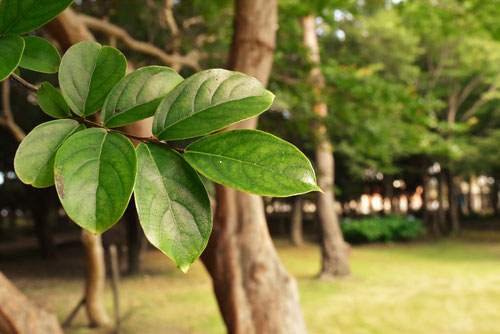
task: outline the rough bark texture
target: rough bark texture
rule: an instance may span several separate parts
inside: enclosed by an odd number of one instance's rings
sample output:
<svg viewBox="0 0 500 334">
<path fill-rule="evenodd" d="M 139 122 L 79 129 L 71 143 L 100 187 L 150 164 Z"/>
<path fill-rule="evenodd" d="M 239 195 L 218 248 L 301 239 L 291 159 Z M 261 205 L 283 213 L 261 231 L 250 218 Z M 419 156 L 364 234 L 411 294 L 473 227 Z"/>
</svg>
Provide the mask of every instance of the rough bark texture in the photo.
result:
<svg viewBox="0 0 500 334">
<path fill-rule="evenodd" d="M 87 276 L 85 296 L 87 315 L 92 326 L 99 327 L 108 327 L 111 323 L 110 319 L 104 308 L 103 297 L 106 275 L 105 268 L 104 251 L 101 237 L 82 230 L 82 241 L 85 248 L 85 252 L 87 268 Z M 66 50 L 72 45 L 82 41 L 94 40 L 93 36 L 84 25 L 81 24 L 73 10 L 69 8 L 62 13 L 55 19 L 46 25 L 47 30 L 56 40 L 62 49 Z"/>
<path fill-rule="evenodd" d="M 36 304 L 31 301 L 11 284 L 5 276 L 0 271 L 0 333 L 7 334 L 63 334 L 62 330 L 58 322 L 56 314 L 51 310 L 46 307 Z"/>
<path fill-rule="evenodd" d="M 334 162 L 333 149 L 328 137 L 326 128 L 323 124 L 319 123 L 315 127 L 315 134 L 317 141 L 316 156 L 318 179 L 318 185 L 325 193 L 318 193 L 318 210 L 322 232 L 320 241 L 322 254 L 322 262 L 321 271 L 319 277 L 326 280 L 331 278 L 348 276 L 350 273 L 348 262 L 348 248 L 344 240 L 339 224 L 337 213 L 335 212 L 334 183 Z M 302 26 L 304 31 L 303 40 L 304 45 L 310 50 L 310 59 L 313 63 L 320 64 L 319 47 L 316 32 L 316 25 L 314 16 L 310 15 L 302 19 Z M 315 67 L 311 72 L 311 79 L 312 83 L 319 92 L 322 89 L 324 84 L 324 79 L 319 67 Z M 322 118 L 326 117 L 328 113 L 327 105 L 324 103 L 316 103 L 314 107 L 315 112 Z"/>
<path fill-rule="evenodd" d="M 88 318 L 92 327 L 105 327 L 110 326 L 111 322 L 110 318 L 105 309 L 103 300 L 104 296 L 106 272 L 104 257 L 104 251 L 100 235 L 95 235 L 85 230 L 82 230 L 82 240 L 85 250 L 87 276 L 85 292 L 86 308 Z"/>
<path fill-rule="evenodd" d="M 303 223 L 303 200 L 301 196 L 297 196 L 294 201 L 291 223 L 291 241 L 294 246 L 299 247 L 303 245 L 303 229 L 302 231 L 303 226 L 302 221 Z"/>
<path fill-rule="evenodd" d="M 279 260 L 268 231 L 262 199 L 258 196 L 244 193 L 218 185 L 216 199 L 217 203 L 214 226 L 208 247 L 201 257 L 213 280 L 214 289 L 225 324 L 229 333 L 255 334 L 306 333 L 300 307 L 298 290 L 296 282 L 289 274 Z M 235 27 L 229 61 L 230 68 L 254 76 L 266 85 L 271 71 L 277 24 L 277 0 L 236 0 Z M 232 128 L 256 128 L 257 118 L 235 124 Z"/>
</svg>

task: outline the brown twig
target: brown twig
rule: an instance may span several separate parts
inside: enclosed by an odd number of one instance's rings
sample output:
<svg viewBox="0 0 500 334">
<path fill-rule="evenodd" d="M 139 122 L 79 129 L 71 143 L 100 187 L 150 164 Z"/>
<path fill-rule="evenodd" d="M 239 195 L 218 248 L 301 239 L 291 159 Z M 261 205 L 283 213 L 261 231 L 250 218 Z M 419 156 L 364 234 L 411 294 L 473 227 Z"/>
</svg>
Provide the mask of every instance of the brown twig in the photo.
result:
<svg viewBox="0 0 500 334">
<path fill-rule="evenodd" d="M 14 73 L 11 74 L 12 78 L 13 78 L 27 88 L 33 92 L 37 92 L 37 91 L 40 87 L 41 86 L 34 85 L 28 82 L 19 76 Z"/>
<path fill-rule="evenodd" d="M 132 139 L 134 139 L 144 143 L 152 143 L 170 148 L 180 153 L 185 153 L 184 149 L 170 144 L 167 142 L 161 141 L 156 138 L 152 136 L 148 137 L 143 137 L 137 136 L 115 129 L 106 127 L 104 125 L 76 115 L 71 115 L 69 118 L 76 120 L 81 123 L 90 127 L 102 128 L 111 133 L 112 132 L 120 134 Z M 0 124 L 11 128 L 11 124 L 8 122 L 12 123 L 19 128 L 13 121 L 11 116 L 10 107 L 8 103 L 8 99 L 4 99 L 4 112 L 6 116 L 5 120 L 0 118 Z M 12 73 L 12 78 L 16 80 L 22 84 L 30 90 L 36 93 L 39 87 L 30 83 L 18 76 Z M 23 131 L 23 135 L 19 142 L 26 136 Z M 8 85 L 10 83 L 5 80 L 4 85 Z M 4 90 L 8 89 L 10 88 L 4 88 Z M 7 105 L 10 108 L 6 108 Z M 10 130 L 14 133 L 12 129 Z"/>
<path fill-rule="evenodd" d="M 10 98 L 10 82 L 6 79 L 2 84 L 2 108 L 4 116 L 0 118 L 0 125 L 6 127 L 12 134 L 18 142 L 21 142 L 26 136 L 25 132 L 18 126 L 14 119 L 11 107 Z"/>
<path fill-rule="evenodd" d="M 201 71 L 201 67 L 199 64 L 199 60 L 205 55 L 196 50 L 194 50 L 185 55 L 173 54 L 169 54 L 152 44 L 137 40 L 130 36 L 127 31 L 109 22 L 98 19 L 94 17 L 83 14 L 78 14 L 78 17 L 84 25 L 93 30 L 98 31 L 107 35 L 112 36 L 121 41 L 130 49 L 136 51 L 155 57 L 165 64 L 177 70 L 183 67 L 189 67 L 197 71 Z"/>
</svg>

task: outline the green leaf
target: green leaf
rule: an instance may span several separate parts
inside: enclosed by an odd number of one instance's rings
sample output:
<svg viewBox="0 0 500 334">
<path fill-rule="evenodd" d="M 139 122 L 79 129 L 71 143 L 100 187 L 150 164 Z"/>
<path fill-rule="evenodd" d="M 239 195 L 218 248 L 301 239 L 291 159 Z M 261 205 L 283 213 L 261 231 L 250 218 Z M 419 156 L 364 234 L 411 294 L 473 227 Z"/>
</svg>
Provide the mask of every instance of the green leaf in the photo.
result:
<svg viewBox="0 0 500 334">
<path fill-rule="evenodd" d="M 39 37 L 33 36 L 31 37 L 24 37 L 25 47 L 23 55 L 19 66 L 30 70 L 45 73 L 57 73 L 61 59 L 61 58 L 56 48 L 48 41 Z"/>
<path fill-rule="evenodd" d="M 115 133 L 109 133 L 105 130 L 100 128 L 91 128 L 77 133 L 66 140 L 56 155 L 54 169 L 55 185 L 62 204 L 69 217 L 83 228 L 93 233 L 102 233 L 115 224 L 124 213 L 131 196 L 135 181 L 137 169 L 137 161 L 134 147 L 130 141 L 122 135 Z"/>
<path fill-rule="evenodd" d="M 47 114 L 55 118 L 64 118 L 70 116 L 69 108 L 66 102 L 58 90 L 49 83 L 48 82 L 44 82 L 37 92 L 38 103 L 42 110 Z"/>
<path fill-rule="evenodd" d="M 182 271 L 186 272 L 191 264 L 198 258 L 206 246 L 212 227 L 212 218 L 209 197 L 199 176 L 185 160 L 176 152 L 165 147 L 153 144 L 141 144 L 137 147 L 138 165 L 138 175 L 135 190 L 135 200 L 140 222 L 149 241 L 172 259 Z"/>
<path fill-rule="evenodd" d="M 254 130 L 234 130 L 219 133 L 200 139 L 187 147 L 184 157 L 198 172 L 215 182 L 240 190 L 260 195 L 281 197 L 295 195 L 313 191 L 321 191 L 317 185 L 314 171 L 309 161 L 304 154 L 291 144 L 265 132 Z"/>
<path fill-rule="evenodd" d="M 54 161 L 56 153 L 59 148 L 66 139 L 76 132 L 86 128 L 75 120 L 65 119 L 63 120 L 55 120 L 41 124 L 34 128 L 21 143 L 16 153 L 14 161 L 14 168 L 17 175 L 22 182 L 26 183 L 38 188 L 48 187 L 54 185 Z"/>
<path fill-rule="evenodd" d="M 125 76 L 113 89 L 106 99 L 101 116 L 104 122 L 107 127 L 116 127 L 128 124 L 153 116 L 161 100 L 176 86 L 184 79 L 171 68 L 158 66 L 152 66 L 139 69 Z"/>
<path fill-rule="evenodd" d="M 19 64 L 25 47 L 24 40 L 20 37 L 16 35 L 8 35 L 0 38 L 0 81 L 2 81 L 9 77 Z"/>
<path fill-rule="evenodd" d="M 73 112 L 80 116 L 87 116 L 92 114 L 99 110 L 102 106 L 106 97 L 110 91 L 125 75 L 127 64 L 124 55 L 117 49 L 107 46 L 102 46 L 95 42 L 86 41 L 76 44 L 70 48 L 62 58 L 59 74 L 59 82 L 62 94 Z"/>
<path fill-rule="evenodd" d="M 0 4 L 0 34 L 12 33 L 21 35 L 32 31 L 50 21 L 70 5 L 74 0 L 3 0 Z"/>
<path fill-rule="evenodd" d="M 265 89 L 258 80 L 241 73 L 218 69 L 200 72 L 186 79 L 170 92 L 159 106 L 155 115 L 153 126 L 153 133 L 161 140 L 174 140 L 191 138 L 207 134 L 241 120 L 256 116 L 269 108 L 274 98 L 273 94 Z"/>
</svg>

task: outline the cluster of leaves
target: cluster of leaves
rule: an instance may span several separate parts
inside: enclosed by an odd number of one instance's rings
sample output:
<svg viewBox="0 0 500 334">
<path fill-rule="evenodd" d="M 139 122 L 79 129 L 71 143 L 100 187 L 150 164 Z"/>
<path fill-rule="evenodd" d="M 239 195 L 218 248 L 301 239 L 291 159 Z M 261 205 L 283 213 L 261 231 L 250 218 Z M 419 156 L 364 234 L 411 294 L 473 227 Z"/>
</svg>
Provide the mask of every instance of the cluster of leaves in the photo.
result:
<svg viewBox="0 0 500 334">
<path fill-rule="evenodd" d="M 389 216 L 364 218 L 358 219 L 341 221 L 341 226 L 344 237 L 347 242 L 356 244 L 361 243 L 383 242 L 404 241 L 415 239 L 423 235 L 425 229 L 421 221 L 411 216 L 406 217 L 400 216 L 393 215 Z"/>
<path fill-rule="evenodd" d="M 32 38 L 22 38 L 17 35 L 31 31 L 48 21 L 69 5 L 72 1 L 3 0 L 0 6 L 1 27 L 0 54 L 15 49 L 1 66 L 2 80 L 10 76 L 19 64 L 33 71 L 58 72 L 60 91 L 46 81 L 37 91 L 39 105 L 44 112 L 57 119 L 42 124 L 33 129 L 19 147 L 14 160 L 15 171 L 22 182 L 41 188 L 55 185 L 61 203 L 69 217 L 84 229 L 94 233 L 102 233 L 115 224 L 123 214 L 133 193 L 141 225 L 149 241 L 174 260 L 181 270 L 186 271 L 207 245 L 212 226 L 212 216 L 209 197 L 198 173 L 215 182 L 240 190 L 267 196 L 287 196 L 319 190 L 311 163 L 296 147 L 272 135 L 257 130 L 235 130 L 210 134 L 240 120 L 258 115 L 270 107 L 274 98 L 257 80 L 241 73 L 218 69 L 204 71 L 184 79 L 171 68 L 155 66 L 145 67 L 126 75 L 127 61 L 119 50 L 93 42 L 82 42 L 71 47 L 62 58 L 48 41 L 39 38 L 28 48 L 24 48 Z M 130 137 L 116 128 L 142 120 L 154 115 L 151 138 Z M 179 148 L 166 141 L 200 138 L 184 148 Z M 129 137 L 142 141 L 135 149 Z M 87 119 L 100 111 L 97 122 Z"/>
</svg>

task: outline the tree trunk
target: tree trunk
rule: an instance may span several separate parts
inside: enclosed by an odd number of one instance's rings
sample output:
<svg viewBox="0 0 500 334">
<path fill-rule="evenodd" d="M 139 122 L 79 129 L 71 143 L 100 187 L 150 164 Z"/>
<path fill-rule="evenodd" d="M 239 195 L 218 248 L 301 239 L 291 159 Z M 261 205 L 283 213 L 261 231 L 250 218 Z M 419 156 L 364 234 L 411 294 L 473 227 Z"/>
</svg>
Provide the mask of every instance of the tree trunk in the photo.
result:
<svg viewBox="0 0 500 334">
<path fill-rule="evenodd" d="M 144 239 L 142 229 L 140 225 L 135 205 L 132 199 L 127 208 L 125 215 L 125 220 L 127 231 L 127 275 L 135 275 L 140 274 L 141 268 L 141 262 L 142 252 L 144 244 Z"/>
<path fill-rule="evenodd" d="M 12 285 L 4 275 L 0 271 L 0 333 L 7 334 L 63 334 L 62 330 L 58 322 L 57 317 L 54 312 L 46 307 L 36 304 L 31 301 L 23 294 Z"/>
<path fill-rule="evenodd" d="M 207 249 L 202 255 L 202 260 L 213 280 L 214 290 L 228 333 L 256 334 L 305 333 L 306 331 L 300 308 L 298 290 L 296 282 L 289 274 L 279 260 L 268 231 L 262 198 L 258 196 L 216 185 L 216 208 L 214 226 Z M 234 32 L 229 61 L 229 68 L 256 77 L 266 86 L 272 68 L 277 22 L 277 0 L 237 0 L 235 4 Z M 257 118 L 252 118 L 232 126 L 231 128 L 256 128 Z"/>
<path fill-rule="evenodd" d="M 57 218 L 57 214 L 54 201 L 54 194 L 50 191 L 54 189 L 30 189 L 34 196 L 34 201 L 32 208 L 33 216 L 35 223 L 35 228 L 41 256 L 47 259 L 56 257 L 56 247 L 53 239 L 53 235 L 51 229 L 51 225 Z"/>
<path fill-rule="evenodd" d="M 446 211 L 444 207 L 445 197 L 445 190 L 444 192 L 446 182 L 444 173 L 442 170 L 438 175 L 437 177 L 438 181 L 438 200 L 439 204 L 437 212 L 437 218 L 440 229 L 443 232 L 447 232 L 448 228 L 446 220 Z"/>
<path fill-rule="evenodd" d="M 315 127 L 315 136 L 317 141 L 316 158 L 318 177 L 318 185 L 325 193 L 318 193 L 318 209 L 322 231 L 321 236 L 322 265 L 319 277 L 322 279 L 330 279 L 334 277 L 341 277 L 348 276 L 350 273 L 348 262 L 348 248 L 343 238 L 342 232 L 340 228 L 337 214 L 335 210 L 334 183 L 334 162 L 333 149 L 328 136 L 326 127 L 319 122 Z M 316 64 L 320 64 L 319 46 L 316 33 L 316 27 L 315 18 L 312 14 L 302 19 L 302 26 L 304 31 L 303 40 L 304 45 L 310 50 L 310 60 Z M 324 85 L 324 78 L 319 67 L 315 67 L 311 71 L 310 75 L 312 84 L 316 87 L 319 94 Z M 315 113 L 321 118 L 327 118 L 328 110 L 326 103 L 316 103 L 314 106 Z"/>
<path fill-rule="evenodd" d="M 437 219 L 437 214 L 435 210 L 429 210 L 427 205 L 430 200 L 429 191 L 429 187 L 430 179 L 428 175 L 424 175 L 423 180 L 423 189 L 424 187 L 423 196 L 423 207 L 424 211 L 423 215 L 424 225 L 426 226 L 429 233 L 436 237 L 441 235 L 441 232 L 438 220 Z"/>
<path fill-rule="evenodd" d="M 395 208 L 393 204 L 394 194 L 394 189 L 393 185 L 394 177 L 391 175 L 386 174 L 385 176 L 384 174 L 384 189 L 385 187 L 384 197 L 389 198 L 391 205 L 390 213 L 393 214 L 396 212 Z"/>
<path fill-rule="evenodd" d="M 85 291 L 86 309 L 89 320 L 92 327 L 106 327 L 111 325 L 111 321 L 104 307 L 104 303 L 103 299 L 104 295 L 106 271 L 104 257 L 104 251 L 100 235 L 95 235 L 83 229 L 81 236 L 85 251 L 87 275 L 86 286 Z"/>
<path fill-rule="evenodd" d="M 449 210 L 449 216 L 451 224 L 453 234 L 458 234 L 460 231 L 460 223 L 457 192 L 457 188 L 454 181 L 453 175 L 450 169 L 445 169 L 444 172 L 445 173 L 448 185 Z"/>
<path fill-rule="evenodd" d="M 291 223 L 291 241 L 294 246 L 299 247 L 303 246 L 303 201 L 302 196 L 296 196 L 294 202 Z"/>
</svg>

